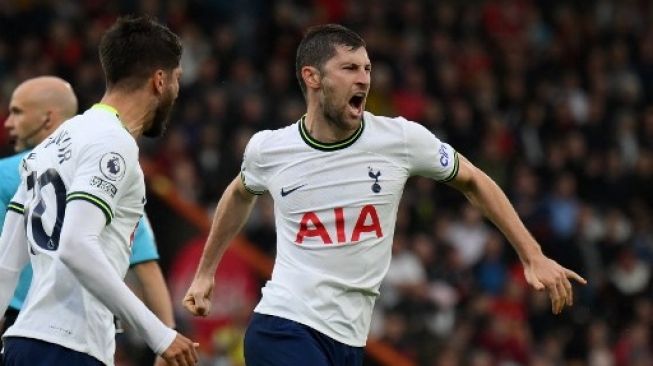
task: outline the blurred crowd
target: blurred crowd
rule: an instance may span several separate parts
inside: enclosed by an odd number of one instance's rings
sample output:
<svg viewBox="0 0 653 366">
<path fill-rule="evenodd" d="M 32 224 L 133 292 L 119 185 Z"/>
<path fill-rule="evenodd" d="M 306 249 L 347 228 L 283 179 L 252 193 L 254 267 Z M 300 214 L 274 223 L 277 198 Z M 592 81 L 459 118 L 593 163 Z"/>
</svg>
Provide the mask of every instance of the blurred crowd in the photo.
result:
<svg viewBox="0 0 653 366">
<path fill-rule="evenodd" d="M 391 266 L 377 304 L 371 337 L 383 340 L 420 366 L 501 366 L 534 365 L 644 366 L 653 364 L 653 289 L 650 272 L 653 259 L 653 27 L 653 3 L 641 0 L 550 1 L 538 0 L 437 1 L 421 0 L 291 0 L 281 1 L 249 0 L 35 1 L 0 1 L 0 120 L 4 120 L 11 91 L 21 81 L 34 75 L 55 74 L 70 80 L 84 109 L 100 98 L 105 85 L 97 58 L 97 45 L 102 32 L 120 13 L 147 12 L 161 19 L 180 35 L 184 44 L 182 88 L 167 136 L 159 141 L 143 141 L 142 154 L 168 175 L 184 199 L 212 210 L 224 188 L 238 173 L 244 147 L 253 132 L 293 124 L 304 112 L 304 102 L 294 74 L 294 54 L 304 29 L 314 23 L 337 22 L 358 31 L 366 41 L 372 64 L 372 88 L 366 109 L 376 114 L 405 117 L 423 124 L 481 168 L 504 189 L 545 253 L 587 278 L 589 285 L 575 288 L 574 306 L 553 317 L 547 295 L 527 288 L 519 262 L 505 238 L 454 190 L 419 177 L 409 181 L 399 213 Z M 219 328 L 214 341 L 225 346 L 213 349 L 207 365 L 240 365 L 238 340 L 252 304 L 232 306 L 239 326 Z M 272 202 L 265 196 L 259 203 L 246 229 L 248 239 L 273 257 L 275 240 Z M 0 149 L 4 156 L 12 152 L 3 131 L 0 135 Z M 256 302 L 257 287 L 246 297 Z M 160 245 L 179 245 L 159 238 Z"/>
</svg>

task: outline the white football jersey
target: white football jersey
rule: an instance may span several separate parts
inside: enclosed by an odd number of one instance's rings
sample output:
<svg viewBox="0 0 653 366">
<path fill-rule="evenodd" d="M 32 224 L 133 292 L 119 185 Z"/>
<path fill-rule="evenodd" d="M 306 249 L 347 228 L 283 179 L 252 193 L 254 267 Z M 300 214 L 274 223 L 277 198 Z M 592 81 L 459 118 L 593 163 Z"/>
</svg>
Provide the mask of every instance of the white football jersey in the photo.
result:
<svg viewBox="0 0 653 366">
<path fill-rule="evenodd" d="M 25 304 L 14 325 L 6 332 L 4 336 L 20 336 L 38 339 L 89 354 L 108 365 L 114 365 L 115 339 L 114 315 L 85 288 L 60 260 L 58 254 L 59 240 L 67 201 L 81 199 L 96 205 L 106 215 L 106 225 L 99 238 L 103 251 L 116 273 L 123 278 L 128 268 L 131 249 L 131 237 L 143 212 L 145 193 L 143 174 L 138 161 L 138 148 L 134 139 L 122 125 L 115 110 L 107 105 L 97 104 L 84 113 L 67 121 L 23 159 L 21 169 L 22 183 L 10 206 L 14 210 L 23 210 L 31 263 L 34 275 Z"/>
<path fill-rule="evenodd" d="M 245 151 L 241 174 L 245 188 L 258 195 L 268 190 L 274 200 L 277 235 L 277 254 L 272 277 L 262 289 L 262 299 L 254 311 L 296 321 L 313 328 L 340 342 L 357 347 L 364 346 L 368 335 L 374 303 L 379 294 L 379 286 L 389 267 L 397 210 L 406 180 L 413 175 L 427 176 L 442 182 L 454 179 L 458 170 L 458 154 L 421 125 L 401 118 L 378 117 L 366 112 L 360 127 L 349 139 L 335 143 L 322 143 L 313 139 L 306 131 L 302 120 L 283 129 L 259 132 L 252 137 Z"/>
</svg>

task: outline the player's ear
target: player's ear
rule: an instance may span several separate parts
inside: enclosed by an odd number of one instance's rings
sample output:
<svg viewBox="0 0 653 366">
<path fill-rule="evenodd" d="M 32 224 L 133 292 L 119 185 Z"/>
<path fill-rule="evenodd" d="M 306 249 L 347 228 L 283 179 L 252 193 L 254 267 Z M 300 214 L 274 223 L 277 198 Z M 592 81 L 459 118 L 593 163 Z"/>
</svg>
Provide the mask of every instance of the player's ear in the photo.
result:
<svg viewBox="0 0 653 366">
<path fill-rule="evenodd" d="M 320 87 L 321 83 L 321 78 L 320 73 L 318 69 L 312 66 L 304 66 L 301 70 L 301 74 L 304 81 L 308 89 L 309 88 L 316 89 Z"/>
<path fill-rule="evenodd" d="M 43 126 L 47 128 L 48 127 L 47 125 L 52 119 L 52 113 L 54 113 L 50 110 L 47 110 L 44 116 L 43 121 Z"/>
<path fill-rule="evenodd" d="M 158 94 L 163 94 L 165 90 L 166 82 L 166 76 L 164 70 L 160 69 L 159 69 L 154 72 L 152 79 L 152 84 L 154 91 Z"/>
</svg>

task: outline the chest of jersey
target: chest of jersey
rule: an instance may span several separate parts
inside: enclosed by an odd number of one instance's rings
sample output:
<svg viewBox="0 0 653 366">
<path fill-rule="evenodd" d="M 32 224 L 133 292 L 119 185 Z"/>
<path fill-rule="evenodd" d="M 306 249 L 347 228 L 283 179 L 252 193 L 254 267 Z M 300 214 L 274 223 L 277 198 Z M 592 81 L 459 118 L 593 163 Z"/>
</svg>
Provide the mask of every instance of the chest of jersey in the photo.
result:
<svg viewBox="0 0 653 366">
<path fill-rule="evenodd" d="M 390 229 L 403 188 L 408 175 L 405 169 L 381 153 L 359 151 L 351 148 L 346 150 L 329 152 L 311 151 L 295 154 L 295 159 L 282 165 L 269 182 L 268 188 L 275 202 L 275 211 L 278 223 L 286 229 L 287 239 L 292 239 L 295 244 L 305 246 L 318 246 L 336 244 L 355 244 L 367 238 L 382 238 Z"/>
</svg>

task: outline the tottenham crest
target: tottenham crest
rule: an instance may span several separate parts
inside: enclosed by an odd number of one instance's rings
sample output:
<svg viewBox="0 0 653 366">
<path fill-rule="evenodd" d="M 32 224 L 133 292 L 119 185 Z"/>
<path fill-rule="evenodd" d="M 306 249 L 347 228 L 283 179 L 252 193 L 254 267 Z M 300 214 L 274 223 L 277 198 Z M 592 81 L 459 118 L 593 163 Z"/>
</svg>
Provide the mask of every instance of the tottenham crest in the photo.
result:
<svg viewBox="0 0 653 366">
<path fill-rule="evenodd" d="M 122 179 L 125 174 L 126 166 L 125 162 L 123 158 L 120 154 L 114 152 L 110 152 L 103 155 L 100 161 L 100 170 L 103 175 L 108 179 L 112 181 L 118 181 Z"/>
<path fill-rule="evenodd" d="M 371 188 L 374 193 L 378 193 L 380 192 L 382 188 L 379 183 L 379 177 L 381 176 L 381 172 L 379 169 L 375 174 L 372 167 L 368 167 L 369 172 L 368 173 L 368 174 L 370 178 L 375 180 Z"/>
</svg>

